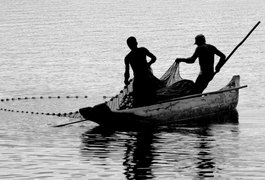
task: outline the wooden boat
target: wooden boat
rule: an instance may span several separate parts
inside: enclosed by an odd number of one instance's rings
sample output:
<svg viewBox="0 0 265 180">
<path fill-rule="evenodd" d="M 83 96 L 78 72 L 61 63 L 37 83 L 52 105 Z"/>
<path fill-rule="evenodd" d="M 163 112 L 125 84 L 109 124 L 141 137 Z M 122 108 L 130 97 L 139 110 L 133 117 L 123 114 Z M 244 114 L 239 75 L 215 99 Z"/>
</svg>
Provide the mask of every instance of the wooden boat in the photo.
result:
<svg viewBox="0 0 265 180">
<path fill-rule="evenodd" d="M 198 121 L 203 118 L 218 114 L 231 111 L 235 111 L 238 102 L 239 94 L 239 90 L 248 86 L 240 86 L 240 75 L 232 76 L 232 80 L 224 87 L 220 90 L 201 94 L 198 94 L 169 99 L 158 103 L 142 107 L 132 108 L 122 110 L 119 108 L 121 103 L 120 101 L 128 92 L 132 90 L 132 87 L 127 88 L 118 95 L 107 102 L 93 107 L 83 108 L 79 110 L 80 113 L 85 119 L 93 121 L 100 125 L 123 126 L 136 126 L 140 124 L 156 125 L 177 123 L 178 124 L 187 122 L 193 120 Z M 182 79 L 179 74 L 179 64 L 174 63 L 160 79 L 170 85 L 173 83 Z M 259 21 L 246 36 L 233 50 L 227 57 L 226 62 L 233 54 L 244 42 L 260 23 Z"/>
<path fill-rule="evenodd" d="M 117 126 L 127 126 L 150 125 L 184 124 L 191 121 L 198 121 L 203 118 L 218 114 L 235 110 L 237 106 L 239 97 L 239 90 L 248 86 L 240 86 L 240 75 L 232 76 L 232 79 L 226 86 L 221 89 L 217 91 L 209 92 L 201 94 L 196 94 L 162 101 L 156 104 L 140 107 L 121 110 L 118 108 L 120 96 L 125 96 L 123 95 L 129 92 L 122 92 L 117 96 L 109 101 L 105 103 L 97 105 L 93 107 L 83 108 L 79 110 L 80 114 L 86 119 L 95 122 L 100 125 Z"/>
</svg>

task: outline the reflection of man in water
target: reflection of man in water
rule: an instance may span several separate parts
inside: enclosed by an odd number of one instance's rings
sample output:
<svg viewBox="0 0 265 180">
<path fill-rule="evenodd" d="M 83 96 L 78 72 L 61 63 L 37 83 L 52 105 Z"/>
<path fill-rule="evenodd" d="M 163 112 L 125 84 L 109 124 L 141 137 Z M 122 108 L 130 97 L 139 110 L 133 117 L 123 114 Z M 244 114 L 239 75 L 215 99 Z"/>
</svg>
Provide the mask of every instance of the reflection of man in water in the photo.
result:
<svg viewBox="0 0 265 180">
<path fill-rule="evenodd" d="M 202 93 L 204 89 L 208 86 L 208 84 L 213 78 L 215 74 L 219 72 L 222 66 L 224 65 L 226 56 L 214 46 L 209 44 L 206 44 L 206 41 L 204 35 L 200 34 L 195 37 L 195 44 L 197 44 L 197 47 L 194 53 L 191 57 L 187 58 L 177 58 L 175 62 L 179 62 L 194 63 L 197 58 L 199 58 L 200 72 L 195 82 L 195 89 L 194 93 Z M 214 70 L 214 55 L 217 55 L 221 58 L 215 68 L 215 73 Z"/>
<path fill-rule="evenodd" d="M 159 80 L 152 74 L 150 66 L 156 61 L 156 57 L 151 53 L 150 54 L 149 50 L 143 47 L 138 48 L 137 46 L 138 44 L 135 37 L 129 37 L 127 40 L 127 44 L 128 46 L 131 50 L 127 55 L 125 58 L 125 73 L 124 75 L 125 79 L 124 81 L 125 85 L 129 85 L 129 79 L 130 75 L 129 70 L 131 65 L 131 67 L 134 75 L 133 88 L 133 92 L 134 106 L 139 106 L 151 103 L 154 99 L 153 99 L 157 84 L 159 83 Z M 147 61 L 147 57 L 151 58 L 151 59 L 148 63 Z"/>
</svg>

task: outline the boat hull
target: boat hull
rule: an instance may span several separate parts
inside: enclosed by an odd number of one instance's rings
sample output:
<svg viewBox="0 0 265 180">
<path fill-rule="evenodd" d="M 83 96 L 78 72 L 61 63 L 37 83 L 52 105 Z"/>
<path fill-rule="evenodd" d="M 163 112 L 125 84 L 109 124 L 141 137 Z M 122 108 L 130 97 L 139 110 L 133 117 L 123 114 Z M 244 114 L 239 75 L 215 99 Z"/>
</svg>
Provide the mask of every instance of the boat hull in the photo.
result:
<svg viewBox="0 0 265 180">
<path fill-rule="evenodd" d="M 152 105 L 141 107 L 122 110 L 114 110 L 109 107 L 106 103 L 101 104 L 93 107 L 83 108 L 79 110 L 81 115 L 86 119 L 93 121 L 100 125 L 119 126 L 136 126 L 145 124 L 146 125 L 155 125 L 178 124 L 184 124 L 190 122 L 194 120 L 204 119 L 213 116 L 217 114 L 221 114 L 235 110 L 237 106 L 238 102 L 239 93 L 239 89 L 246 87 L 247 86 L 239 87 L 239 76 L 234 76 L 228 85 L 218 91 L 201 94 L 198 94 L 169 100 Z"/>
<path fill-rule="evenodd" d="M 202 96 L 194 97 L 167 102 L 146 107 L 142 107 L 129 110 L 120 111 L 116 111 L 116 113 L 126 113 L 133 114 L 138 117 L 142 117 L 141 123 L 149 123 L 147 122 L 158 124 L 166 124 L 178 122 L 184 122 L 187 120 L 197 119 L 214 114 L 227 111 L 231 111 L 235 109 L 238 103 L 238 90 L 234 90 L 230 91 L 216 94 L 207 94 Z"/>
</svg>

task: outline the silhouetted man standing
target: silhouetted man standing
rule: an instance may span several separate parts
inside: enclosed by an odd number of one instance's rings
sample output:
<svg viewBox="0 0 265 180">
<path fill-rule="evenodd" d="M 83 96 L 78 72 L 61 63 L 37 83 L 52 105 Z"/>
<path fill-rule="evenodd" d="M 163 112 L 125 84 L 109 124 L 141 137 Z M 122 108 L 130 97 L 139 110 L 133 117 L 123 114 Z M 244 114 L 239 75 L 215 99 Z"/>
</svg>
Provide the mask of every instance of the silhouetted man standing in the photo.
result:
<svg viewBox="0 0 265 180">
<path fill-rule="evenodd" d="M 226 60 L 226 56 L 214 46 L 209 44 L 206 44 L 206 41 L 204 35 L 200 34 L 195 37 L 195 43 L 197 47 L 194 53 L 191 57 L 187 58 L 177 58 L 175 62 L 179 62 L 194 63 L 197 58 L 199 58 L 200 72 L 195 82 L 195 86 L 194 93 L 202 93 L 204 89 L 208 86 L 209 82 L 213 79 L 214 75 L 219 72 L 221 68 L 224 64 Z M 214 55 L 216 55 L 220 57 L 219 61 L 215 68 L 215 73 L 214 70 Z"/>
<path fill-rule="evenodd" d="M 137 45 L 138 45 L 137 41 L 135 37 L 129 37 L 127 40 L 127 44 L 128 46 L 131 50 L 127 55 L 125 58 L 125 71 L 124 75 L 125 79 L 124 81 L 125 85 L 129 85 L 129 79 L 130 75 L 129 70 L 131 65 L 131 67 L 134 75 L 133 88 L 133 92 L 134 106 L 139 106 L 149 104 L 153 101 L 154 101 L 154 94 L 158 84 L 159 84 L 159 80 L 152 74 L 150 66 L 156 61 L 156 57 L 153 54 L 149 52 L 149 50 L 143 47 L 138 48 Z M 147 61 L 147 57 L 151 58 L 151 59 L 148 63 Z"/>
</svg>

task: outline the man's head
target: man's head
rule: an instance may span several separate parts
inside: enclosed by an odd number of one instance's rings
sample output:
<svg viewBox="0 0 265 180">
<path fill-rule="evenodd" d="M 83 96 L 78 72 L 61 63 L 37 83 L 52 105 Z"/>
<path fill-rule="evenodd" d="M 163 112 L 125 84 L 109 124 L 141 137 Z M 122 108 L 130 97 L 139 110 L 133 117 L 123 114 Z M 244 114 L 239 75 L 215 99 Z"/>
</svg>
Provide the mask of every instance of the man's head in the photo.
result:
<svg viewBox="0 0 265 180">
<path fill-rule="evenodd" d="M 127 39 L 127 44 L 130 49 L 136 49 L 138 44 L 136 38 L 132 36 Z"/>
<path fill-rule="evenodd" d="M 201 45 L 206 43 L 205 36 L 202 34 L 200 34 L 196 36 L 195 39 L 195 43 L 193 44 Z"/>
</svg>

